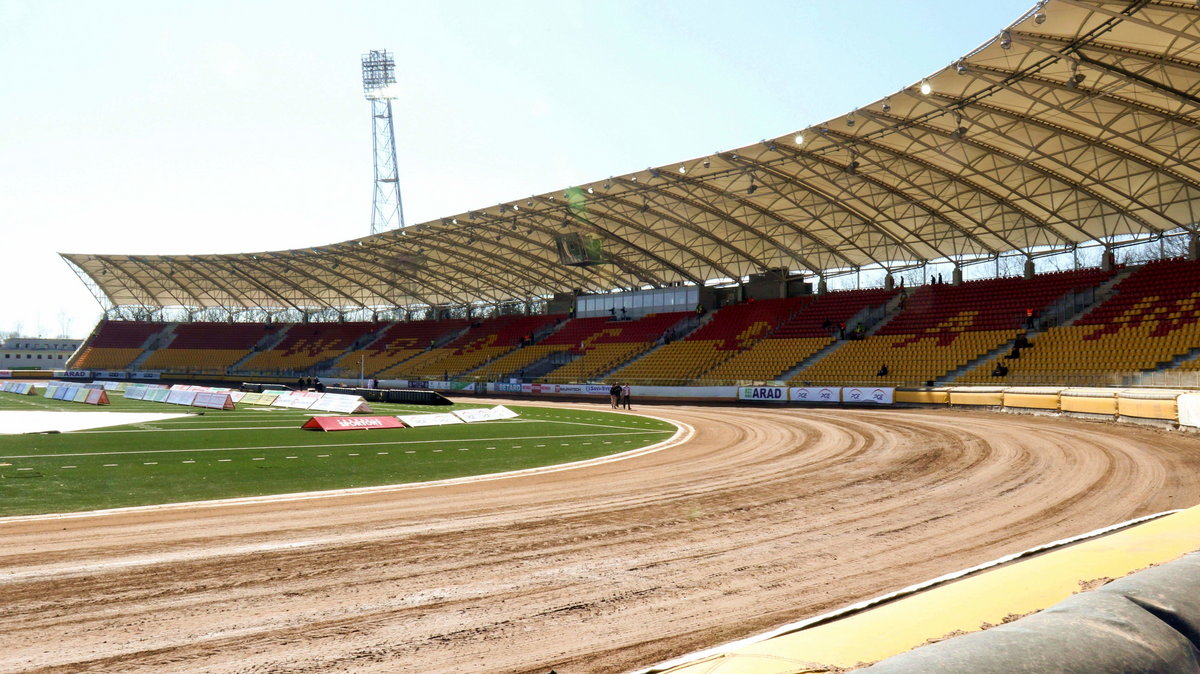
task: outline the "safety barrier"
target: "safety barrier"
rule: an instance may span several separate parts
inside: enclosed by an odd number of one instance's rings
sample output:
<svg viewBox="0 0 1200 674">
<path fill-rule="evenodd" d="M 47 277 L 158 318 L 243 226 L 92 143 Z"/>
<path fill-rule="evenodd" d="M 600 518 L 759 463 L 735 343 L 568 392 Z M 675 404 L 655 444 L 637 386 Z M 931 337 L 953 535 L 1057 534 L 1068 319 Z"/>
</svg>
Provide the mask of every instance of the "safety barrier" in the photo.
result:
<svg viewBox="0 0 1200 674">
<path fill-rule="evenodd" d="M 1200 554 L 1191 554 L 1174 561 L 1126 577 L 1092 591 L 1073 596 L 1041 612 L 1019 620 L 923 647 L 882 661 L 869 669 L 880 674 L 909 674 L 933 672 L 1006 672 L 1037 671 L 1116 672 L 1121 671 L 1200 672 L 1200 651 L 1194 641 L 1200 621 Z"/>
<path fill-rule="evenodd" d="M 1121 389 L 1117 395 L 1118 412 L 1121 417 L 1128 417 L 1157 420 L 1178 421 L 1178 413 L 1176 400 L 1184 391 L 1161 389 Z"/>
<path fill-rule="evenodd" d="M 1117 417 L 1117 390 L 1109 388 L 1067 388 L 1060 393 L 1060 408 L 1062 412 L 1069 413 Z"/>
<path fill-rule="evenodd" d="M 1002 405 L 1007 408 L 1041 409 L 1058 411 L 1060 407 L 1060 401 L 1061 387 L 1015 387 L 1004 390 Z"/>
<path fill-rule="evenodd" d="M 950 405 L 950 389 L 946 387 L 936 387 L 919 389 L 905 388 L 897 389 L 895 393 L 895 401 L 898 403 L 913 404 L 925 404 Z"/>
<path fill-rule="evenodd" d="M 1004 387 L 950 387 L 950 405 L 1003 406 Z"/>
</svg>

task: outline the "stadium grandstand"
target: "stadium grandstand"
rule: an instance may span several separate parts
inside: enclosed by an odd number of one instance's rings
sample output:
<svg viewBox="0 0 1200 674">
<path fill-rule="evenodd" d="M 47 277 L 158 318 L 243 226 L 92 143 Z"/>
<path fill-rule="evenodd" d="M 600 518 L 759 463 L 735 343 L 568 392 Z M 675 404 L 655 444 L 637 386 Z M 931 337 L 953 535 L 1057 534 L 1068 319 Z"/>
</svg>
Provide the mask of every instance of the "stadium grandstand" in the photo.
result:
<svg viewBox="0 0 1200 674">
<path fill-rule="evenodd" d="M 70 364 L 72 368 L 222 376 L 329 376 L 543 382 L 728 383 L 864 383 L 908 386 L 960 382 L 1131 384 L 1170 374 L 1183 381 L 1200 369 L 1196 328 L 1200 198 L 1197 18 L 1194 4 L 1166 1 L 1050 0 L 949 66 L 834 119 L 749 145 L 472 210 L 364 237 L 312 248 L 217 255 L 145 256 L 62 254 L 107 313 Z"/>
</svg>

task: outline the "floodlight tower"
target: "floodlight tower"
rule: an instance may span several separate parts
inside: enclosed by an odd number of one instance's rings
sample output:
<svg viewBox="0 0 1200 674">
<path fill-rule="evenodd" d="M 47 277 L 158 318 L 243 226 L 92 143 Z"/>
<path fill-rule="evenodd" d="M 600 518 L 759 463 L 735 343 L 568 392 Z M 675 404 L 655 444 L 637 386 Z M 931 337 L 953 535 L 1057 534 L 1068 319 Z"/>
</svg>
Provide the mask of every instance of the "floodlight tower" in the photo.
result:
<svg viewBox="0 0 1200 674">
<path fill-rule="evenodd" d="M 374 234 L 390 229 L 401 229 L 405 226 L 398 177 L 393 122 L 392 101 L 395 97 L 394 61 L 391 53 L 383 50 L 373 50 L 362 56 L 362 79 L 365 98 L 371 102 L 372 114 L 374 168 L 374 186 L 373 209 L 370 233 Z"/>
</svg>

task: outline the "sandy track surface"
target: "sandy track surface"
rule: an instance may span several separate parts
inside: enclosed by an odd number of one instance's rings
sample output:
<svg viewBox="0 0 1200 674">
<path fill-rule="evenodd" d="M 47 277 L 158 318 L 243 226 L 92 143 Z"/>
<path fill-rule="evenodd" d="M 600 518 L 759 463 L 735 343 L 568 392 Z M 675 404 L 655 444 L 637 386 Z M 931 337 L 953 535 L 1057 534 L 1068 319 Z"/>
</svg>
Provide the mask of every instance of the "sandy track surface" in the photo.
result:
<svg viewBox="0 0 1200 674">
<path fill-rule="evenodd" d="M 1061 419 L 936 410 L 769 410 L 679 406 L 647 408 L 648 413 L 692 425 L 697 435 L 679 446 L 632 459 L 567 471 L 476 483 L 306 501 L 165 510 L 52 520 L 0 520 L 0 671 L 179 672 L 479 671 L 608 672 L 634 668 L 797 620 L 1028 547 L 1142 515 L 1200 503 L 1200 439 L 1175 433 Z"/>
</svg>

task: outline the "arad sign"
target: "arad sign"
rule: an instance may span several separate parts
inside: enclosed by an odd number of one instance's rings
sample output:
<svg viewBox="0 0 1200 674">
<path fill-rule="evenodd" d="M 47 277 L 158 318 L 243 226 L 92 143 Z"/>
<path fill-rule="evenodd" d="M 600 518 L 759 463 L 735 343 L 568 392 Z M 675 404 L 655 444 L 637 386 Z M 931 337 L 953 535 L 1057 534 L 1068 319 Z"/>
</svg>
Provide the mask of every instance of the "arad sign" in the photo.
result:
<svg viewBox="0 0 1200 674">
<path fill-rule="evenodd" d="M 766 386 L 749 386 L 747 387 L 740 387 L 738 391 L 738 399 L 765 402 L 786 402 L 788 398 L 786 387 Z"/>
</svg>

